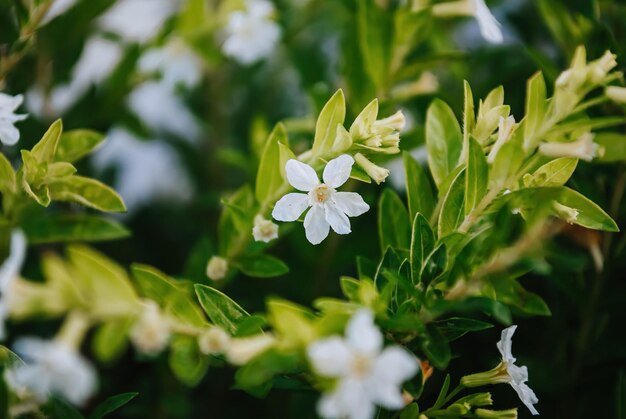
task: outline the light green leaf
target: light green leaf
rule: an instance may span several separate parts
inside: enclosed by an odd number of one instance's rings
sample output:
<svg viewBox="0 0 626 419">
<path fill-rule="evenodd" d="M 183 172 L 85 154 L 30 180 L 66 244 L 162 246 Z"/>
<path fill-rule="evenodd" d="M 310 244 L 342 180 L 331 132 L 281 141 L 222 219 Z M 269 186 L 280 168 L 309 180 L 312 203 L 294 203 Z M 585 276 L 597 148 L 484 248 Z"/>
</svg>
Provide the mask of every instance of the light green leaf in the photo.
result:
<svg viewBox="0 0 626 419">
<path fill-rule="evenodd" d="M 403 249 L 408 250 L 410 247 L 411 235 L 411 227 L 408 212 L 398 195 L 392 189 L 384 189 L 381 195 L 378 205 L 378 229 L 381 248 L 381 253 L 384 253 L 389 246 L 398 249 Z"/>
<path fill-rule="evenodd" d="M 537 146 L 540 139 L 538 135 L 541 131 L 547 108 L 546 95 L 546 88 L 545 81 L 541 72 L 538 72 L 530 78 L 527 83 L 524 131 L 524 149 L 529 150 L 533 149 Z"/>
<path fill-rule="evenodd" d="M 289 272 L 289 268 L 284 262 L 277 258 L 269 255 L 257 254 L 258 255 L 242 256 L 231 261 L 232 265 L 239 269 L 245 274 L 252 277 L 267 278 L 283 275 Z"/>
<path fill-rule="evenodd" d="M 62 121 L 59 119 L 52 124 L 39 142 L 32 148 L 31 152 L 34 158 L 40 163 L 47 162 L 52 162 L 56 153 L 63 128 Z"/>
<path fill-rule="evenodd" d="M 489 173 L 488 164 L 482 146 L 474 138 L 470 136 L 469 141 L 469 151 L 467 161 L 466 171 L 465 210 L 465 215 L 469 214 L 478 204 L 484 196 L 487 190 L 488 178 Z"/>
<path fill-rule="evenodd" d="M 429 166 L 437 187 L 440 188 L 449 174 L 458 166 L 462 145 L 463 139 L 458 122 L 453 112 L 447 104 L 439 99 L 435 99 L 428 109 L 426 119 L 426 142 L 428 153 L 428 158 Z"/>
<path fill-rule="evenodd" d="M 48 164 L 46 174 L 44 181 L 48 183 L 52 182 L 61 178 L 70 176 L 74 174 L 77 170 L 71 163 L 63 162 L 54 162 Z"/>
<path fill-rule="evenodd" d="M 593 162 L 611 162 L 626 161 L 626 135 L 613 132 L 601 132 L 595 134 L 594 141 L 603 149 L 603 153 L 595 158 Z"/>
<path fill-rule="evenodd" d="M 91 152 L 106 139 L 104 135 L 95 131 L 82 129 L 65 132 L 61 135 L 54 160 L 58 162 L 75 162 Z"/>
<path fill-rule="evenodd" d="M 562 186 L 567 182 L 574 172 L 577 166 L 578 159 L 572 158 L 558 158 L 545 164 L 535 171 L 532 176 L 532 186 Z"/>
<path fill-rule="evenodd" d="M 390 56 L 390 46 L 392 43 L 392 23 L 388 17 L 388 12 L 380 7 L 375 1 L 369 0 L 358 0 L 358 20 L 359 46 L 362 54 L 366 72 L 378 90 L 386 85 L 389 70 Z"/>
<path fill-rule="evenodd" d="M 125 212 L 126 208 L 120 196 L 111 188 L 97 180 L 80 176 L 71 176 L 71 177 L 60 179 L 50 184 L 50 195 L 53 200 L 75 202 L 85 206 L 106 212 Z"/>
<path fill-rule="evenodd" d="M 412 221 L 418 212 L 422 214 L 426 217 L 430 217 L 434 211 L 435 205 L 435 200 L 430 182 L 422 166 L 407 152 L 403 152 L 403 157 L 406 182 L 407 198 L 409 210 L 409 216 Z"/>
<path fill-rule="evenodd" d="M 180 381 L 189 386 L 195 386 L 203 377 L 208 367 L 208 357 L 201 353 L 196 338 L 191 336 L 176 335 L 170 345 L 169 364 L 174 374 Z"/>
<path fill-rule="evenodd" d="M 74 241 L 99 241 L 119 239 L 130 236 L 130 231 L 121 224 L 115 221 L 100 217 L 83 214 L 54 214 L 45 216 L 27 218 L 22 226 L 28 238 L 29 243 L 36 244 L 52 243 Z"/>
<path fill-rule="evenodd" d="M 461 170 L 457 175 L 452 182 L 448 191 L 443 201 L 442 208 L 439 219 L 438 232 L 438 236 L 440 239 L 456 230 L 463 220 L 465 215 L 464 209 L 465 209 L 464 201 L 465 189 L 465 170 Z"/>
<path fill-rule="evenodd" d="M 214 324 L 223 328 L 229 333 L 234 334 L 237 329 L 237 325 L 240 321 L 249 316 L 247 312 L 234 301 L 224 294 L 216 289 L 205 285 L 195 284 L 195 290 L 200 304 L 209 318 Z"/>
<path fill-rule="evenodd" d="M 589 199 L 578 192 L 564 186 L 561 191 L 563 191 L 558 201 L 561 204 L 579 211 L 577 217 L 573 223 L 590 229 L 614 232 L 619 231 L 619 228 L 613 219 L 601 208 Z"/>
<path fill-rule="evenodd" d="M 16 188 L 16 175 L 14 170 L 10 163 L 4 154 L 0 153 L 0 191 L 4 194 L 9 193 L 13 193 Z"/>
<path fill-rule="evenodd" d="M 283 180 L 287 180 L 286 179 L 285 167 L 288 160 L 297 158 L 294 153 L 287 144 L 279 143 L 278 142 L 279 158 L 279 166 L 281 175 Z"/>
<path fill-rule="evenodd" d="M 127 341 L 128 334 L 133 324 L 133 317 L 127 317 L 107 322 L 98 327 L 94 335 L 92 342 L 92 350 L 95 356 L 100 362 L 109 363 L 119 358 L 126 349 L 128 340 Z"/>
<path fill-rule="evenodd" d="M 464 104 L 463 127 L 463 149 L 467 150 L 469 146 L 469 136 L 472 132 L 474 128 L 475 124 L 475 118 L 474 103 L 473 94 L 470 86 L 466 79 L 464 82 Z"/>
<path fill-rule="evenodd" d="M 312 151 L 313 155 L 322 155 L 332 148 L 335 138 L 338 124 L 343 124 L 345 117 L 346 110 L 345 99 L 343 92 L 340 88 L 329 100 L 322 109 L 317 120 L 314 141 Z"/>
<path fill-rule="evenodd" d="M 273 129 L 265 145 L 261 158 L 257 174 L 256 181 L 255 194 L 256 198 L 259 203 L 265 203 L 274 191 L 279 188 L 283 181 L 281 174 L 279 143 L 286 145 L 288 144 L 287 134 L 284 125 L 279 123 Z"/>
<path fill-rule="evenodd" d="M 366 134 L 370 129 L 373 123 L 376 121 L 378 113 L 378 99 L 374 99 L 363 109 L 355 119 L 353 123 L 350 128 L 349 133 L 352 137 L 356 138 L 360 138 Z"/>
<path fill-rule="evenodd" d="M 489 186 L 491 188 L 500 188 L 508 182 L 511 177 L 517 175 L 524 161 L 525 155 L 520 141 L 517 140 L 521 139 L 519 132 L 522 132 L 518 128 L 515 132 L 510 140 L 503 145 L 497 153 L 490 173 Z"/>
<path fill-rule="evenodd" d="M 421 272 L 423 268 L 425 260 L 432 251 L 435 243 L 435 236 L 426 218 L 418 212 L 414 218 L 410 250 L 410 262 L 412 275 L 412 282 L 415 284 L 419 283 L 421 278 Z"/>
</svg>

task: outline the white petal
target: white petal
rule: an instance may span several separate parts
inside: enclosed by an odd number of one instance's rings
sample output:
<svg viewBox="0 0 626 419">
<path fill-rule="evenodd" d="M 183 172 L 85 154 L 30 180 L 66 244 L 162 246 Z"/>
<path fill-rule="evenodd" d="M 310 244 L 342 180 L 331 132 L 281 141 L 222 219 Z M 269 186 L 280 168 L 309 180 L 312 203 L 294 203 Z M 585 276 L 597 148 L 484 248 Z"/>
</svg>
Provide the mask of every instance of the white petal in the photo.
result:
<svg viewBox="0 0 626 419">
<path fill-rule="evenodd" d="M 376 359 L 373 374 L 377 381 L 394 384 L 398 386 L 405 381 L 413 377 L 419 369 L 417 359 L 404 349 L 398 346 L 390 346 L 383 350 L 380 356 Z"/>
<path fill-rule="evenodd" d="M 497 343 L 497 347 L 501 354 L 504 361 L 508 363 L 514 363 L 515 359 L 512 355 L 512 337 L 517 327 L 518 326 L 514 325 L 503 330 L 501 334 L 501 340 Z"/>
<path fill-rule="evenodd" d="M 6 121 L 0 121 L 0 141 L 4 144 L 9 146 L 17 143 L 20 137 L 19 130 L 14 126 L 12 122 Z"/>
<path fill-rule="evenodd" d="M 307 238 L 312 244 L 316 245 L 322 242 L 329 234 L 329 225 L 325 218 L 325 211 L 321 205 L 313 205 L 312 207 L 306 215 L 304 221 L 305 233 Z"/>
<path fill-rule="evenodd" d="M 520 399 L 527 407 L 533 415 L 539 415 L 539 413 L 533 405 L 538 403 L 538 399 L 534 392 L 528 385 L 524 383 L 518 384 L 510 383 L 518 395 Z"/>
<path fill-rule="evenodd" d="M 369 206 L 358 193 L 354 192 L 336 192 L 333 196 L 333 200 L 338 209 L 350 217 L 355 217 L 361 215 L 369 210 Z"/>
<path fill-rule="evenodd" d="M 354 163 L 354 159 L 349 155 L 344 154 L 328 162 L 324 170 L 323 175 L 324 183 L 334 188 L 336 188 L 344 184 L 348 179 L 350 175 L 352 167 Z"/>
<path fill-rule="evenodd" d="M 366 309 L 362 309 L 354 314 L 347 326 L 346 331 L 346 335 L 349 345 L 354 349 L 362 353 L 374 356 L 381 350 L 383 342 L 383 338 L 381 333 L 374 323 L 374 317 L 372 312 Z"/>
<path fill-rule="evenodd" d="M 503 35 L 500 23 L 495 18 L 483 0 L 474 0 L 476 9 L 476 16 L 480 29 L 481 34 L 488 42 L 495 43 L 502 43 L 503 39 Z"/>
<path fill-rule="evenodd" d="M 345 375 L 349 369 L 351 354 L 349 349 L 343 339 L 339 337 L 331 337 L 311 344 L 308 348 L 307 354 L 316 373 L 323 376 L 330 377 L 339 377 Z"/>
<path fill-rule="evenodd" d="M 329 394 L 324 395 L 318 404 L 318 412 L 321 417 L 328 418 L 370 419 L 374 418 L 375 408 L 373 403 L 369 398 L 363 383 L 354 379 L 344 379 L 339 381 L 334 391 Z"/>
<path fill-rule="evenodd" d="M 314 169 L 310 166 L 294 159 L 290 159 L 286 164 L 285 169 L 288 182 L 295 188 L 301 191 L 309 192 L 316 186 L 320 184 L 318 177 Z"/>
<path fill-rule="evenodd" d="M 347 216 L 337 208 L 335 204 L 329 201 L 325 206 L 325 218 L 328 223 L 337 234 L 349 234 L 351 231 L 350 222 Z"/>
<path fill-rule="evenodd" d="M 368 391 L 370 399 L 374 401 L 377 404 L 386 408 L 395 410 L 404 407 L 405 404 L 400 387 L 397 385 L 382 381 L 376 381 L 372 380 L 368 382 Z"/>
<path fill-rule="evenodd" d="M 6 293 L 11 282 L 20 272 L 24 259 L 27 245 L 24 233 L 20 230 L 12 230 L 11 237 L 11 243 L 10 253 L 8 257 L 0 267 L 0 292 Z"/>
<path fill-rule="evenodd" d="M 272 217 L 277 220 L 289 222 L 297 220 L 309 205 L 308 197 L 306 194 L 296 193 L 289 193 L 281 198 L 276 204 L 272 212 Z"/>
</svg>

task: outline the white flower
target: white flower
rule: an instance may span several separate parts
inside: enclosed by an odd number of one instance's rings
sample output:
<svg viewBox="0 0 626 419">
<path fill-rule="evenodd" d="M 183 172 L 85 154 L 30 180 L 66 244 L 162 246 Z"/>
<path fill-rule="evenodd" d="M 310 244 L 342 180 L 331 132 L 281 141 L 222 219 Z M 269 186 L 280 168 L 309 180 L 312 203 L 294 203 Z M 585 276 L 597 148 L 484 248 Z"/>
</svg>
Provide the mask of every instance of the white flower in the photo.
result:
<svg viewBox="0 0 626 419">
<path fill-rule="evenodd" d="M 501 340 L 497 343 L 497 347 L 502 357 L 502 362 L 506 368 L 509 378 L 509 383 L 517 393 L 523 403 L 526 405 L 533 415 L 538 415 L 539 413 L 533 405 L 539 402 L 535 394 L 526 383 L 528 379 L 528 372 L 526 366 L 518 367 L 515 363 L 516 359 L 512 355 L 512 337 L 517 327 L 516 324 L 503 330 L 501 334 Z"/>
<path fill-rule="evenodd" d="M 28 116 L 21 114 L 16 114 L 15 111 L 23 102 L 23 96 L 21 95 L 12 96 L 0 92 L 0 141 L 5 145 L 12 145 L 16 144 L 20 137 L 19 131 L 15 126 L 15 122 L 23 120 Z"/>
<path fill-rule="evenodd" d="M 226 351 L 226 356 L 229 362 L 235 365 L 243 365 L 264 352 L 274 345 L 275 339 L 271 334 L 259 334 L 247 337 L 235 338 L 230 341 Z"/>
<path fill-rule="evenodd" d="M 160 48 L 152 48 L 145 52 L 139 60 L 138 65 L 139 70 L 143 73 L 153 73 L 157 72 L 161 74 L 161 82 L 173 89 L 178 85 L 182 85 L 188 88 L 192 88 L 198 84 L 202 76 L 202 72 L 201 63 L 197 56 L 192 52 L 182 40 L 175 38 L 168 41 L 166 45 Z"/>
<path fill-rule="evenodd" d="M 158 140 L 142 140 L 124 129 L 120 128 L 114 128 L 107 134 L 107 140 L 103 146 L 94 156 L 92 161 L 95 167 L 100 170 L 113 166 L 117 169 L 115 187 L 126 203 L 129 213 L 133 213 L 142 207 L 154 201 L 165 199 L 184 202 L 190 199 L 193 194 L 193 186 L 175 150 L 168 143 Z M 168 174 L 165 176 L 155 176 L 155 174 Z"/>
<path fill-rule="evenodd" d="M 330 226 L 337 234 L 347 234 L 351 232 L 349 217 L 356 217 L 369 210 L 369 205 L 365 203 L 359 194 L 354 192 L 337 192 L 336 189 L 345 183 L 349 178 L 354 159 L 348 155 L 343 155 L 328 162 L 323 173 L 324 184 L 320 182 L 314 169 L 310 166 L 294 159 L 289 160 L 286 164 L 285 168 L 287 179 L 290 185 L 299 190 L 307 193 L 290 193 L 282 197 L 276 204 L 272 213 L 273 218 L 279 221 L 296 221 L 306 209 L 311 207 L 304 219 L 304 225 L 307 239 L 313 244 L 320 244 L 328 235 Z"/>
<path fill-rule="evenodd" d="M 76 405 L 83 405 L 95 392 L 97 385 L 97 377 L 94 367 L 74 349 L 62 342 L 54 340 L 45 340 L 34 337 L 26 337 L 18 340 L 14 346 L 14 350 L 24 360 L 26 364 L 17 364 L 6 371 L 5 375 L 7 382 L 14 392 L 23 397 L 32 396 L 39 402 L 44 402 L 50 393 L 57 395 Z"/>
<path fill-rule="evenodd" d="M 254 218 L 254 226 L 252 232 L 255 241 L 269 242 L 274 239 L 278 238 L 278 226 L 274 223 L 269 220 L 265 219 L 259 214 Z"/>
<path fill-rule="evenodd" d="M 24 233 L 20 230 L 13 230 L 11 234 L 10 246 L 11 246 L 9 255 L 0 268 L 0 340 L 5 339 L 5 321 L 8 315 L 11 295 L 10 294 L 12 286 L 21 269 L 25 257 L 27 245 Z"/>
<path fill-rule="evenodd" d="M 131 42 L 145 43 L 156 36 L 158 34 L 166 20 L 170 18 L 178 9 L 179 1 L 175 0 L 118 0 L 105 14 L 100 17 L 98 23 L 100 28 L 108 32 L 114 33 L 121 37 L 125 40 Z"/>
<path fill-rule="evenodd" d="M 130 332 L 130 340 L 140 352 L 150 355 L 157 354 L 163 350 L 167 346 L 170 336 L 170 326 L 167 318 L 161 314 L 159 306 L 153 301 L 147 300 L 140 315 Z"/>
<path fill-rule="evenodd" d="M 605 88 L 605 93 L 607 97 L 617 103 L 626 104 L 626 88 L 624 87 L 613 86 L 609 86 Z"/>
<path fill-rule="evenodd" d="M 225 55 L 231 57 L 240 63 L 246 65 L 256 62 L 261 59 L 269 56 L 273 50 L 280 36 L 280 27 L 270 18 L 274 11 L 274 7 L 269 1 L 263 0 L 249 0 L 246 4 L 247 7 L 245 11 L 235 11 L 230 14 L 227 25 L 225 29 L 226 37 L 222 50 Z"/>
<path fill-rule="evenodd" d="M 495 18 L 483 0 L 471 0 L 473 4 L 474 14 L 480 28 L 481 35 L 488 41 L 492 43 L 503 43 L 503 35 L 500 23 Z"/>
<path fill-rule="evenodd" d="M 389 409 L 401 409 L 405 404 L 401 390 L 402 383 L 416 374 L 418 370 L 418 363 L 415 357 L 399 346 L 391 346 L 383 349 L 383 336 L 374 323 L 372 311 L 363 309 L 354 314 L 346 328 L 346 338 L 335 336 L 318 341 L 310 345 L 307 352 L 314 371 L 320 376 L 338 379 L 332 392 L 323 395 L 318 405 L 318 412 L 322 417 L 331 418 L 344 417 L 354 419 L 366 419 L 374 417 L 376 404 Z"/>
<path fill-rule="evenodd" d="M 217 326 L 213 326 L 198 337 L 198 344 L 201 352 L 206 355 L 215 355 L 224 353 L 228 348 L 231 341 L 231 336 L 223 329 Z"/>
<path fill-rule="evenodd" d="M 384 182 L 389 175 L 390 171 L 383 167 L 377 165 L 370 161 L 370 160 L 360 153 L 356 153 L 354 157 L 358 165 L 366 172 L 368 176 L 378 184 Z"/>
<path fill-rule="evenodd" d="M 224 278 L 228 272 L 228 261 L 222 257 L 216 256 L 212 256 L 209 261 L 207 265 L 206 272 L 207 277 L 212 280 L 220 280 Z"/>
<path fill-rule="evenodd" d="M 488 156 L 487 160 L 491 165 L 495 160 L 496 156 L 501 147 L 507 142 L 511 135 L 513 130 L 516 126 L 516 122 L 514 116 L 509 116 L 506 118 L 500 117 L 498 127 L 498 135 L 497 139 L 493 145 Z"/>
<path fill-rule="evenodd" d="M 555 142 L 543 143 L 539 146 L 539 150 L 543 155 L 554 158 L 565 157 L 572 157 L 587 161 L 591 161 L 598 153 L 598 145 L 593 140 L 593 135 L 590 133 L 584 133 L 578 140 L 566 143 L 560 142 Z"/>
</svg>

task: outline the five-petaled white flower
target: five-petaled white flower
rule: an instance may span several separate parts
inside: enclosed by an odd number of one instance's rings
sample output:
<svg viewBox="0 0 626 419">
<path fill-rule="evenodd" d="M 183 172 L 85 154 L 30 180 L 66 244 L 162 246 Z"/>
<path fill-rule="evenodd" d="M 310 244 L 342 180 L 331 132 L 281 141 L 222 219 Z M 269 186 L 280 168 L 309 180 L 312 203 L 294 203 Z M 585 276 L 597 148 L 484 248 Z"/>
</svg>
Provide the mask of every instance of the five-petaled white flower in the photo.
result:
<svg viewBox="0 0 626 419">
<path fill-rule="evenodd" d="M 473 4 L 474 14 L 479 26 L 481 34 L 486 40 L 492 43 L 503 43 L 503 35 L 500 23 L 495 18 L 483 0 L 470 0 Z"/>
<path fill-rule="evenodd" d="M 274 223 L 269 220 L 265 219 L 261 214 L 257 214 L 254 220 L 254 224 L 252 232 L 255 241 L 261 241 L 267 243 L 274 239 L 278 238 L 278 226 Z"/>
<path fill-rule="evenodd" d="M 363 309 L 354 314 L 346 328 L 346 339 L 335 336 L 315 342 L 308 347 L 308 355 L 314 371 L 320 376 L 338 379 L 332 392 L 323 395 L 318 405 L 318 412 L 322 417 L 331 418 L 344 417 L 354 419 L 364 419 L 373 418 L 376 404 L 389 409 L 401 409 L 405 404 L 401 390 L 401 384 L 416 374 L 419 368 L 417 359 L 400 346 L 391 346 L 383 349 L 383 337 L 379 329 L 375 326 L 373 312 Z"/>
<path fill-rule="evenodd" d="M 526 405 L 533 415 L 538 415 L 539 413 L 533 405 L 539 402 L 535 394 L 526 383 L 528 379 L 528 371 L 526 366 L 520 366 L 515 365 L 516 358 L 512 354 L 512 337 L 517 327 L 516 324 L 503 330 L 501 334 L 501 340 L 497 343 L 497 347 L 502 356 L 502 363 L 505 367 L 510 378 L 509 383 L 517 393 L 523 403 Z"/>
<path fill-rule="evenodd" d="M 226 35 L 226 39 L 222 47 L 223 54 L 233 58 L 241 64 L 248 65 L 257 61 L 270 55 L 276 44 L 280 35 L 280 28 L 271 18 L 274 8 L 271 2 L 264 0 L 250 0 L 246 2 L 246 11 L 236 11 L 230 14 L 227 25 L 225 29 Z"/>
<path fill-rule="evenodd" d="M 11 246 L 9 255 L 0 268 L 0 340 L 5 338 L 5 321 L 8 315 L 11 295 L 11 287 L 15 279 L 19 274 L 25 257 L 27 244 L 25 235 L 22 231 L 15 229 L 11 235 L 10 246 Z"/>
<path fill-rule="evenodd" d="M 155 355 L 161 352 L 167 346 L 170 336 L 170 325 L 167 317 L 164 315 L 156 302 L 150 300 L 146 300 L 141 312 L 130 332 L 130 340 L 139 352 L 149 355 Z"/>
<path fill-rule="evenodd" d="M 320 182 L 314 168 L 293 158 L 286 163 L 285 170 L 287 178 L 290 185 L 299 190 L 308 193 L 290 193 L 282 197 L 276 204 L 272 213 L 273 218 L 279 221 L 296 221 L 307 208 L 311 207 L 304 219 L 304 225 L 307 239 L 313 244 L 319 244 L 328 236 L 330 226 L 337 234 L 347 234 L 351 232 L 349 217 L 356 217 L 369 210 L 369 206 L 357 192 L 337 192 L 336 189 L 345 183 L 349 178 L 354 160 L 350 155 L 342 155 L 337 158 L 329 161 L 324 170 L 323 175 L 324 184 Z"/>
<path fill-rule="evenodd" d="M 38 402 L 45 402 L 50 392 L 59 396 L 76 405 L 83 405 L 95 392 L 97 385 L 97 377 L 94 367 L 73 348 L 61 341 L 55 340 L 46 340 L 34 337 L 25 337 L 18 340 L 14 346 L 15 352 L 23 358 L 26 363 L 19 363 L 5 371 L 5 377 L 8 384 L 20 398 L 32 397 Z"/>
<path fill-rule="evenodd" d="M 19 114 L 15 114 L 15 110 L 23 103 L 23 95 L 11 96 L 0 92 L 0 141 L 5 145 L 12 145 L 16 144 L 20 137 L 19 131 L 15 126 L 15 122 L 23 120 L 27 117 L 27 115 Z"/>
</svg>

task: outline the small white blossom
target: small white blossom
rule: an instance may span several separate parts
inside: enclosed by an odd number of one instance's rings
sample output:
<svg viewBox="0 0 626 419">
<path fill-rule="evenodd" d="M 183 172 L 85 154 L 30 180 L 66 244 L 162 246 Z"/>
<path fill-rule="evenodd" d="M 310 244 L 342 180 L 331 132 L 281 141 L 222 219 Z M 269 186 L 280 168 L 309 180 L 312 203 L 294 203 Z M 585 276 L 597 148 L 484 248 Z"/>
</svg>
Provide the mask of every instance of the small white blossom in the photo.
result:
<svg viewBox="0 0 626 419">
<path fill-rule="evenodd" d="M 225 353 L 227 350 L 231 341 L 231 336 L 223 329 L 217 326 L 213 326 L 198 337 L 198 344 L 201 352 L 206 355 L 215 355 Z"/>
<path fill-rule="evenodd" d="M 502 43 L 504 38 L 500 24 L 493 15 L 483 0 L 471 0 L 472 4 L 473 4 L 474 14 L 479 26 L 481 34 L 488 42 L 495 43 Z"/>
<path fill-rule="evenodd" d="M 170 326 L 167 318 L 162 314 L 158 305 L 153 301 L 146 301 L 142 311 L 130 332 L 130 339 L 134 346 L 141 352 L 145 354 L 152 355 L 157 354 L 163 350 L 167 345 L 170 337 Z"/>
<path fill-rule="evenodd" d="M 274 345 L 275 339 L 271 334 L 259 334 L 247 337 L 235 338 L 230 341 L 226 351 L 226 357 L 231 364 L 235 365 L 243 365 L 264 352 Z"/>
<path fill-rule="evenodd" d="M 538 415 L 539 413 L 533 405 L 539 402 L 535 394 L 526 383 L 528 379 L 528 372 L 526 366 L 518 367 L 515 363 L 516 359 L 512 354 L 512 337 L 517 327 L 516 324 L 503 330 L 501 334 L 501 340 L 497 343 L 497 347 L 502 357 L 502 362 L 506 368 L 509 378 L 509 383 L 517 393 L 521 401 L 526 405 L 533 415 Z"/>
<path fill-rule="evenodd" d="M 274 239 L 278 238 L 278 225 L 264 218 L 260 215 L 256 215 L 254 221 L 254 226 L 252 232 L 255 241 L 269 242 Z"/>
<path fill-rule="evenodd" d="M 13 145 L 17 143 L 20 137 L 19 131 L 15 126 L 15 122 L 24 120 L 28 115 L 18 114 L 15 113 L 16 109 L 23 103 L 23 96 L 21 95 L 12 96 L 0 92 L 0 142 L 5 145 Z"/>
<path fill-rule="evenodd" d="M 209 261 L 207 265 L 206 272 L 207 277 L 212 280 L 220 280 L 224 278 L 228 272 L 228 261 L 222 257 L 216 256 L 212 256 Z"/>
<path fill-rule="evenodd" d="M 288 161 L 285 168 L 287 179 L 290 185 L 299 190 L 308 193 L 290 193 L 282 197 L 276 204 L 272 213 L 273 218 L 279 221 L 296 221 L 307 208 L 311 208 L 307 213 L 304 219 L 304 226 L 307 239 L 313 244 L 319 244 L 328 236 L 330 227 L 338 234 L 347 234 L 351 232 L 349 217 L 356 217 L 369 210 L 369 206 L 357 192 L 337 192 L 336 188 L 342 186 L 349 178 L 354 160 L 350 155 L 343 155 L 328 162 L 323 173 L 324 184 L 320 182 L 314 169 L 310 166 L 294 159 Z"/>
<path fill-rule="evenodd" d="M 152 48 L 145 52 L 139 60 L 138 65 L 140 72 L 145 73 L 160 73 L 161 77 L 161 81 L 172 88 L 181 85 L 187 88 L 191 88 L 195 86 L 200 82 L 202 75 L 202 67 L 199 59 L 182 40 L 177 37 L 168 41 L 166 45 L 160 48 Z"/>
<path fill-rule="evenodd" d="M 176 0 L 119 0 L 98 19 L 98 25 L 102 30 L 116 34 L 126 41 L 131 42 L 144 43 L 152 39 L 157 36 L 164 24 L 178 9 L 180 2 Z"/>
<path fill-rule="evenodd" d="M 332 391 L 323 395 L 318 405 L 318 412 L 322 417 L 331 418 L 369 419 L 374 417 L 376 404 L 391 409 L 401 409 L 405 404 L 401 389 L 402 383 L 415 375 L 419 368 L 417 359 L 400 346 L 391 346 L 383 349 L 383 337 L 379 329 L 375 326 L 372 312 L 364 309 L 355 313 L 346 328 L 346 337 L 333 336 L 316 342 L 308 347 L 308 356 L 314 371 L 320 376 L 337 379 L 335 387 Z"/>
<path fill-rule="evenodd" d="M 63 342 L 55 340 L 45 340 L 34 337 L 26 337 L 18 340 L 13 347 L 15 351 L 26 363 L 16 365 L 5 371 L 5 377 L 12 390 L 21 397 L 33 397 L 37 402 L 44 403 L 50 393 L 60 396 L 75 405 L 82 406 L 94 393 L 97 386 L 97 377 L 94 367 L 74 349 Z"/>
<path fill-rule="evenodd" d="M 226 37 L 222 50 L 225 55 L 231 57 L 240 63 L 245 65 L 249 65 L 269 56 L 277 43 L 280 35 L 280 27 L 270 18 L 274 12 L 274 8 L 271 2 L 264 0 L 250 0 L 246 2 L 246 11 L 235 11 L 230 14 L 227 25 L 225 29 Z"/>
<path fill-rule="evenodd" d="M 542 143 L 539 147 L 539 151 L 544 155 L 548 157 L 558 158 L 563 157 L 569 157 L 578 158 L 585 161 L 591 161 L 598 153 L 598 145 L 593 140 L 593 135 L 590 133 L 584 133 L 578 140 L 570 142 L 556 142 Z"/>
<path fill-rule="evenodd" d="M 626 88 L 624 87 L 613 86 L 609 86 L 605 89 L 605 93 L 607 97 L 617 103 L 626 104 Z"/>
<path fill-rule="evenodd" d="M 10 246 L 11 246 L 9 255 L 0 268 L 0 340 L 5 339 L 5 321 L 9 312 L 11 293 L 12 286 L 21 269 L 25 257 L 27 245 L 25 234 L 20 230 L 14 230 L 11 235 Z"/>
</svg>

